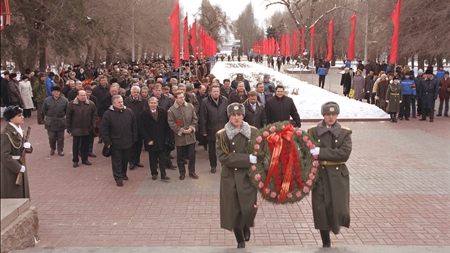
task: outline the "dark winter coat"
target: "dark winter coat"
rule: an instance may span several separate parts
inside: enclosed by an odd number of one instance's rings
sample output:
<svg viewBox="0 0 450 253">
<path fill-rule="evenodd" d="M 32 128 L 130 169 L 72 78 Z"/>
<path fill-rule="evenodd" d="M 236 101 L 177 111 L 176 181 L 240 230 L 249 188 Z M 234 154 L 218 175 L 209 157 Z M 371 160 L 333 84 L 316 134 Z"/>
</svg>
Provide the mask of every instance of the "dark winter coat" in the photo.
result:
<svg viewBox="0 0 450 253">
<path fill-rule="evenodd" d="M 249 159 L 249 154 L 245 151 L 250 141 L 243 134 L 238 134 L 231 140 L 229 140 L 224 128 L 216 133 L 216 153 L 222 167 L 220 181 L 220 217 L 221 227 L 230 231 L 234 228 L 243 228 L 245 224 L 250 227 L 254 227 L 254 221 L 257 211 L 254 206 L 257 200 L 257 192 L 255 188 L 248 177 L 247 172 L 251 165 Z M 223 151 L 221 141 L 222 139 L 231 150 Z M 257 129 L 251 126 L 251 136 L 256 135 Z"/>
<path fill-rule="evenodd" d="M 364 98 L 364 94 L 365 80 L 363 76 L 361 75 L 356 75 L 353 79 L 352 86 L 351 86 L 354 91 L 354 99 L 355 99 L 359 100 Z"/>
<path fill-rule="evenodd" d="M 229 98 L 229 95 L 236 89 L 234 89 L 231 87 L 230 86 L 229 93 L 227 92 L 223 86 L 220 88 L 220 95 L 226 98 Z"/>
<path fill-rule="evenodd" d="M 422 108 L 427 109 L 434 109 L 435 105 L 435 100 L 437 99 L 439 92 L 439 86 L 437 81 L 434 77 L 431 79 L 422 79 L 419 92 L 418 93 L 418 97 L 423 100 L 422 101 Z"/>
<path fill-rule="evenodd" d="M 251 89 L 251 88 L 248 80 L 246 79 L 243 80 L 245 87 L 245 89 L 248 93 Z M 235 81 L 234 79 L 231 83 L 231 87 L 236 90 L 237 86 L 238 80 L 235 79 Z"/>
<path fill-rule="evenodd" d="M 243 103 L 245 110 L 245 114 L 244 121 L 253 126 L 259 129 L 260 128 L 267 124 L 267 119 L 265 111 L 265 108 L 263 104 L 257 101 L 256 104 L 256 111 L 254 111 L 249 101 L 247 100 Z"/>
<path fill-rule="evenodd" d="M 273 96 L 266 101 L 265 108 L 266 115 L 268 124 L 285 121 L 289 121 L 291 116 L 295 123 L 296 123 L 296 127 L 301 127 L 301 120 L 296 107 L 291 97 L 283 96 L 280 98 L 277 96 Z"/>
<path fill-rule="evenodd" d="M 99 104 L 97 107 L 97 113 L 100 118 L 102 118 L 104 113 L 107 111 L 112 104 L 112 95 L 109 93 L 102 98 L 104 99 L 99 100 Z M 98 100 L 98 97 L 97 98 Z"/>
<path fill-rule="evenodd" d="M 16 81 L 12 79 L 10 79 L 8 83 L 8 90 L 9 102 L 14 105 L 20 105 L 22 108 L 23 104 L 21 94 L 18 81 Z"/>
<path fill-rule="evenodd" d="M 146 103 L 148 109 L 148 104 L 146 100 L 143 100 L 139 95 L 138 99 L 135 100 L 130 96 L 126 98 L 125 97 L 124 104 L 127 108 L 132 110 L 135 115 L 138 125 L 139 123 L 140 117 L 139 117 L 141 112 L 144 110 L 145 106 Z"/>
<path fill-rule="evenodd" d="M 12 156 L 21 157 L 23 149 L 23 138 L 17 131 L 14 127 L 7 123 L 1 134 L 1 198 L 30 198 L 30 195 L 27 169 L 24 173 L 22 179 L 22 185 L 20 186 L 15 184 L 17 176 L 20 171 L 22 165 L 18 159 L 14 159 L 14 157 Z M 26 164 L 22 164 L 27 168 Z"/>
<path fill-rule="evenodd" d="M 98 100 L 101 104 L 101 102 L 106 95 L 109 94 L 109 88 L 107 84 L 105 87 L 100 86 L 102 85 L 97 85 L 92 91 L 92 95 L 96 96 Z"/>
<path fill-rule="evenodd" d="M 248 98 L 247 91 L 243 91 L 245 92 L 242 94 L 238 94 L 238 91 L 236 90 L 232 92 L 231 92 L 228 98 L 228 104 L 235 103 L 233 102 L 242 103 Z"/>
<path fill-rule="evenodd" d="M 322 121 L 316 126 L 311 127 L 308 131 L 312 138 L 319 143 L 320 150 L 319 157 L 319 161 L 321 165 L 317 167 L 318 171 L 319 177 L 312 192 L 312 203 L 314 223 L 316 229 L 323 230 L 330 230 L 334 233 L 339 234 L 340 226 L 349 227 L 350 223 L 350 204 L 349 206 L 350 194 L 349 171 L 345 163 L 349 159 L 352 149 L 351 129 L 341 127 L 337 121 L 332 127 L 339 129 L 336 137 L 329 130 L 319 136 L 318 132 L 318 128 L 326 127 L 325 123 Z M 343 164 L 329 165 L 322 165 L 326 162 L 340 162 Z"/>
<path fill-rule="evenodd" d="M 86 99 L 84 103 L 79 101 L 78 98 L 76 98 L 68 104 L 66 112 L 66 129 L 74 136 L 86 136 L 90 134 L 95 127 L 97 127 L 97 110 L 95 104 L 89 100 Z"/>
<path fill-rule="evenodd" d="M 200 127 L 200 135 L 207 134 L 206 140 L 211 141 L 215 141 L 215 135 L 217 131 L 223 128 L 228 121 L 227 111 L 228 101 L 225 97 L 219 96 L 218 100 L 218 104 L 215 103 L 210 95 L 203 99 L 201 108 L 200 109 L 199 125 Z"/>
<path fill-rule="evenodd" d="M 65 121 L 66 111 L 69 101 L 65 97 L 59 96 L 57 100 L 53 96 L 49 96 L 44 100 L 43 107 L 43 113 L 45 117 L 45 128 L 50 131 L 65 131 Z"/>
<path fill-rule="evenodd" d="M 343 93 L 344 95 L 349 94 L 352 84 L 352 77 L 350 73 L 346 73 L 342 74 L 340 85 L 343 86 Z"/>
<path fill-rule="evenodd" d="M 2 78 L 1 81 L 1 95 L 2 101 L 4 106 L 8 106 L 10 105 L 8 91 L 8 84 L 9 80 L 5 78 Z"/>
<path fill-rule="evenodd" d="M 136 117 L 135 116 L 131 109 L 124 107 L 124 109 L 119 109 L 111 105 L 109 109 L 104 113 L 101 123 L 101 135 L 103 139 L 105 145 L 112 145 L 113 148 L 120 149 L 126 149 L 131 148 L 132 144 L 137 141 L 138 134 Z"/>
<path fill-rule="evenodd" d="M 446 78 L 442 78 L 439 82 L 439 98 L 444 99 L 449 99 L 450 95 L 450 78 L 444 79 Z"/>
<path fill-rule="evenodd" d="M 169 139 L 170 129 L 168 123 L 167 115 L 167 111 L 160 107 L 157 107 L 157 121 L 153 118 L 150 108 L 142 111 L 139 116 L 138 125 L 140 135 L 144 140 L 144 146 L 146 151 L 165 151 L 165 141 Z M 148 145 L 149 141 L 153 141 L 153 145 Z"/>
</svg>

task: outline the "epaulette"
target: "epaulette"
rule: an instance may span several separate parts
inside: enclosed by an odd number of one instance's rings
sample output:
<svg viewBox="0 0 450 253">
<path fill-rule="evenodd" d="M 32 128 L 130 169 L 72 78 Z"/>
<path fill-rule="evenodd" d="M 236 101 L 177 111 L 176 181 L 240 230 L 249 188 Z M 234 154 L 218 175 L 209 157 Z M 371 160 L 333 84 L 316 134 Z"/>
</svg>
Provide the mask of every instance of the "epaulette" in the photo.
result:
<svg viewBox="0 0 450 253">
<path fill-rule="evenodd" d="M 220 134 L 225 131 L 225 128 L 223 128 L 219 130 L 218 129 L 217 134 Z"/>
<path fill-rule="evenodd" d="M 341 130 L 342 129 L 346 130 L 351 131 L 351 129 L 347 127 L 341 126 Z"/>
<path fill-rule="evenodd" d="M 259 129 L 255 127 L 250 125 L 250 128 L 256 130 L 257 130 Z"/>
</svg>

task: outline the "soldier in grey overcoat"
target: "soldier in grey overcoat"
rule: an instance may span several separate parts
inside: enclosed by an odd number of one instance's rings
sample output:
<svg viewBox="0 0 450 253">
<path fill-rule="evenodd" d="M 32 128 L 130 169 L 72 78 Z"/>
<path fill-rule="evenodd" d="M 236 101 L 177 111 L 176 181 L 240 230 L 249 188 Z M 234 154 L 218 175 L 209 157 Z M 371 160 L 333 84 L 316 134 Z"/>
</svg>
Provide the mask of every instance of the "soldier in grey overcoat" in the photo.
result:
<svg viewBox="0 0 450 253">
<path fill-rule="evenodd" d="M 317 126 L 311 127 L 308 131 L 309 135 L 320 145 L 311 151 L 312 155 L 318 156 L 320 166 L 318 170 L 319 177 L 312 191 L 312 204 L 315 229 L 319 229 L 324 247 L 330 247 L 331 243 L 329 234 L 330 230 L 335 234 L 339 234 L 340 226 L 349 227 L 350 223 L 350 217 L 349 202 L 350 196 L 349 173 L 346 163 L 352 150 L 351 130 L 340 125 L 337 121 L 337 117 L 340 111 L 339 105 L 334 102 L 328 102 L 322 105 L 321 112 L 324 118 Z"/>
<path fill-rule="evenodd" d="M 17 106 L 10 106 L 5 109 L 3 117 L 8 122 L 1 133 L 1 198 L 30 198 L 30 193 L 25 161 L 22 158 L 22 153 L 24 148 L 27 148 L 27 153 L 31 153 L 32 149 L 29 142 L 24 142 L 25 134 L 20 126 L 24 121 L 22 110 Z M 15 184 L 18 173 L 23 173 L 22 178 L 22 183 L 20 186 Z"/>
<path fill-rule="evenodd" d="M 392 83 L 389 84 L 386 93 L 386 102 L 388 103 L 387 108 L 388 113 L 389 111 L 391 122 L 397 123 L 396 114 L 400 111 L 400 107 L 402 96 L 402 87 L 397 76 L 395 76 Z"/>
<path fill-rule="evenodd" d="M 218 159 L 222 166 L 220 185 L 220 213 L 221 227 L 234 232 L 238 244 L 238 248 L 245 248 L 245 241 L 249 241 L 250 237 L 250 227 L 254 227 L 254 221 L 257 210 L 254 205 L 256 204 L 257 192 L 255 188 L 248 177 L 247 172 L 251 165 L 257 162 L 256 156 L 250 155 L 246 152 L 246 148 L 250 142 L 250 138 L 256 134 L 257 129 L 251 126 L 243 120 L 245 113 L 245 109 L 243 105 L 238 103 L 233 103 L 227 106 L 227 112 L 229 119 L 224 128 L 220 130 L 216 133 L 216 150 Z"/>
</svg>

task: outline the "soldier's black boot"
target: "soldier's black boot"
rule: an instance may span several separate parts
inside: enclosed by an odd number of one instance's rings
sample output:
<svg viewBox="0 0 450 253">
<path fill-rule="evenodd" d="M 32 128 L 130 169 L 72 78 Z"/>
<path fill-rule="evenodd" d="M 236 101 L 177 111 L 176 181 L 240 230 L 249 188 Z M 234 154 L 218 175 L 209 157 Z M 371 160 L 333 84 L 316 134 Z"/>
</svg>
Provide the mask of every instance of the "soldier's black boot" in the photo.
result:
<svg viewBox="0 0 450 253">
<path fill-rule="evenodd" d="M 322 238 L 323 247 L 331 247 L 331 244 L 329 231 L 325 230 L 320 230 L 321 240 Z"/>
<path fill-rule="evenodd" d="M 251 231 L 250 233 L 250 228 L 248 226 L 244 226 L 243 231 L 245 241 L 249 241 L 250 239 Z"/>
<path fill-rule="evenodd" d="M 245 244 L 244 235 L 242 229 L 237 228 L 233 228 L 236 239 L 237 243 L 238 243 L 237 248 L 245 248 Z"/>
</svg>

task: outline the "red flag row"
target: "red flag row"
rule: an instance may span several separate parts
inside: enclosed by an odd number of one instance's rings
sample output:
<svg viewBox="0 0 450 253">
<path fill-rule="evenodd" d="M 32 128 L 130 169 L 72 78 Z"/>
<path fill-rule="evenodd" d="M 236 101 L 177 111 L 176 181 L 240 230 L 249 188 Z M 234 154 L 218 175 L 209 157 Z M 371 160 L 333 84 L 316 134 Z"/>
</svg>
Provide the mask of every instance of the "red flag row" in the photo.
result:
<svg viewBox="0 0 450 253">
<path fill-rule="evenodd" d="M 193 50 L 194 57 L 200 58 L 205 57 L 214 56 L 217 52 L 217 45 L 215 40 L 207 33 L 200 27 L 198 28 L 199 40 L 199 45 L 197 48 L 197 27 L 195 20 L 190 30 L 190 34 L 191 38 L 190 45 L 192 46 Z M 174 57 L 174 67 L 177 68 L 180 66 L 180 23 L 179 4 L 179 0 L 174 5 L 174 9 L 170 17 L 170 22 L 172 29 L 172 45 Z M 183 48 L 183 60 L 189 60 L 189 40 L 188 21 L 187 12 L 184 21 L 184 26 L 183 35 L 184 39 Z"/>
</svg>

